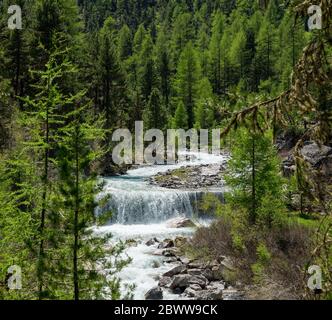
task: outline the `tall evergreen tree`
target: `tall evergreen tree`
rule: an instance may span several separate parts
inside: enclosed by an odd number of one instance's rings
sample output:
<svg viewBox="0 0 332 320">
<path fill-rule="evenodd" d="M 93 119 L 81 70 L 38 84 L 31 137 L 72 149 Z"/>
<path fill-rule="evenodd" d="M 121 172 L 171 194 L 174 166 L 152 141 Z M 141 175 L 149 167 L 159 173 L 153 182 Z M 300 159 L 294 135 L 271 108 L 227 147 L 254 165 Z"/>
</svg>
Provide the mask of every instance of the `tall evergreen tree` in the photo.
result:
<svg viewBox="0 0 332 320">
<path fill-rule="evenodd" d="M 197 88 L 199 81 L 201 78 L 201 72 L 199 63 L 196 52 L 191 42 L 189 42 L 184 49 L 182 53 L 179 61 L 175 83 L 175 87 L 177 94 L 178 101 L 181 101 L 185 107 L 188 117 L 188 124 L 190 128 L 193 128 L 194 122 L 194 112 L 195 104 L 197 97 Z"/>
</svg>

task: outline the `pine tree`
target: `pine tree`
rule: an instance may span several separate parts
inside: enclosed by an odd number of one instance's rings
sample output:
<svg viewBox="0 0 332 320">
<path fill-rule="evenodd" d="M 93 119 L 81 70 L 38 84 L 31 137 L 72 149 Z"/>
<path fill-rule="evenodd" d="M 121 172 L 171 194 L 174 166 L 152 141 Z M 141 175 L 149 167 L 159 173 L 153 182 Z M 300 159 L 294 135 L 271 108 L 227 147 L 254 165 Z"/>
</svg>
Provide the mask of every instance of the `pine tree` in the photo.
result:
<svg viewBox="0 0 332 320">
<path fill-rule="evenodd" d="M 153 57 L 153 44 L 151 36 L 147 33 L 142 44 L 141 50 L 138 56 L 138 81 L 140 90 L 144 100 L 146 102 L 148 101 L 151 94 L 153 88 L 156 82 L 155 73 L 155 67 Z"/>
<path fill-rule="evenodd" d="M 106 121 L 105 125 L 107 129 L 111 129 L 119 120 L 118 115 L 120 108 L 125 108 L 126 92 L 125 76 L 117 56 L 117 49 L 115 45 L 116 34 L 115 33 L 115 22 L 113 18 L 110 18 L 105 21 L 104 27 L 100 30 L 99 39 L 100 48 L 97 63 L 99 95 L 99 106 L 102 112 L 105 112 Z"/>
<path fill-rule="evenodd" d="M 116 245 L 110 250 L 104 249 L 111 235 L 101 236 L 94 235 L 91 227 L 96 223 L 95 210 L 98 204 L 95 200 L 96 194 L 101 191 L 97 178 L 97 174 L 92 171 L 93 164 L 102 156 L 104 151 L 101 149 L 102 141 L 106 137 L 103 122 L 100 117 L 91 116 L 88 111 L 91 104 L 80 106 L 80 101 L 84 100 L 84 91 L 75 96 L 73 110 L 67 114 L 66 119 L 67 124 L 61 131 L 61 137 L 59 143 L 59 151 L 57 167 L 59 173 L 58 190 L 59 196 L 55 202 L 57 210 L 62 213 L 62 222 L 64 226 L 63 249 L 60 253 L 61 260 L 57 267 L 57 277 L 63 281 L 63 296 L 74 300 L 91 299 L 101 299 L 107 296 L 114 299 L 119 297 L 119 281 L 114 275 L 126 265 L 127 261 L 120 258 L 123 249 L 122 245 Z M 97 219 L 103 221 L 110 218 L 110 214 L 106 212 Z M 107 256 L 112 256 L 119 261 L 115 264 L 108 260 Z M 105 270 L 113 270 L 106 273 L 99 272 L 100 265 Z"/>
<path fill-rule="evenodd" d="M 25 13 L 31 11 L 31 2 L 20 0 L 15 3 L 20 6 L 22 10 L 22 23 L 25 22 L 21 30 L 16 29 L 11 31 L 6 24 L 7 22 L 5 18 L 1 23 L 2 34 L 0 36 L 4 38 L 3 45 L 7 58 L 5 62 L 6 72 L 11 80 L 15 96 L 22 96 L 24 92 L 27 80 L 28 74 L 29 57 L 28 54 L 28 43 L 29 39 L 28 34 L 28 27 L 31 22 L 31 18 Z M 6 0 L 3 5 L 4 9 L 6 13 L 10 3 Z"/>
<path fill-rule="evenodd" d="M 156 71 L 159 84 L 160 92 L 162 93 L 163 99 L 167 109 L 168 109 L 170 100 L 170 94 L 171 86 L 170 82 L 171 74 L 170 55 L 168 47 L 168 40 L 166 36 L 166 28 L 164 27 L 159 30 L 155 48 Z"/>
<path fill-rule="evenodd" d="M 276 37 L 276 31 L 273 23 L 269 20 L 268 15 L 266 15 L 261 25 L 258 36 L 256 41 L 257 45 L 255 59 L 254 63 L 256 72 L 258 75 L 258 79 L 261 81 L 269 80 L 274 76 L 275 72 L 274 68 L 276 53 L 275 55 Z"/>
<path fill-rule="evenodd" d="M 154 88 L 152 91 L 149 101 L 144 112 L 143 119 L 145 124 L 147 128 L 152 129 L 159 129 L 163 130 L 166 128 L 167 120 L 167 114 L 165 106 L 162 100 L 162 98 L 158 89 Z"/>
<path fill-rule="evenodd" d="M 301 22 L 295 23 L 294 19 L 288 12 L 284 17 L 280 24 L 278 31 L 278 37 L 279 47 L 282 48 L 282 52 L 275 62 L 276 63 L 275 68 L 279 78 L 281 82 L 280 87 L 281 90 L 285 90 L 290 86 L 290 81 L 291 73 L 297 62 L 300 54 L 302 50 L 305 46 L 308 36 L 305 31 Z"/>
<path fill-rule="evenodd" d="M 147 32 L 143 24 L 141 24 L 137 30 L 134 36 L 133 44 L 133 48 L 134 54 L 138 55 L 141 51 L 142 49 L 143 43 L 147 34 Z"/>
<path fill-rule="evenodd" d="M 197 88 L 201 75 L 200 66 L 198 60 L 197 55 L 192 43 L 190 41 L 182 52 L 178 66 L 176 78 L 175 83 L 175 88 L 177 93 L 177 97 L 180 102 L 185 106 L 188 117 L 188 124 L 190 128 L 193 128 L 194 122 L 194 114 L 195 102 L 197 98 Z"/>
<path fill-rule="evenodd" d="M 59 65 L 57 61 L 62 60 L 65 53 L 61 51 L 57 51 L 50 56 L 50 58 L 43 71 L 34 71 L 35 75 L 40 79 L 38 84 L 34 86 L 37 93 L 34 97 L 24 98 L 25 106 L 24 124 L 29 137 L 26 148 L 32 155 L 32 159 L 38 166 L 39 171 L 36 195 L 40 200 L 38 211 L 33 214 L 32 219 L 37 226 L 36 235 L 36 241 L 37 245 L 36 254 L 36 270 L 38 299 L 49 298 L 52 294 L 49 275 L 46 277 L 46 272 L 51 266 L 52 260 L 49 254 L 51 250 L 52 240 L 56 234 L 55 230 L 52 226 L 58 213 L 52 212 L 51 200 L 54 194 L 54 186 L 52 182 L 52 172 L 54 169 L 55 157 L 55 152 L 57 148 L 58 130 L 63 124 L 63 117 L 60 113 L 60 106 L 68 104 L 72 98 L 65 97 L 59 90 L 57 83 L 65 72 L 72 72 L 71 68 L 65 60 Z"/>
<path fill-rule="evenodd" d="M 73 49 L 81 26 L 81 23 L 79 19 L 78 7 L 75 0 L 59 0 L 55 1 L 51 0 L 36 0 L 33 4 L 32 12 L 33 16 L 33 23 L 31 27 L 31 43 L 33 64 L 33 68 L 36 69 L 37 67 L 42 68 L 47 62 L 49 56 L 56 47 L 67 48 Z"/>
<path fill-rule="evenodd" d="M 199 99 L 197 100 L 197 104 L 195 110 L 195 128 L 200 129 L 208 129 L 212 128 L 215 122 L 214 119 L 214 112 L 213 107 L 214 103 L 212 86 L 207 78 L 203 78 L 199 84 L 198 95 Z"/>
<path fill-rule="evenodd" d="M 193 36 L 192 34 L 193 30 L 192 21 L 192 17 L 190 13 L 184 13 L 177 16 L 174 22 L 171 42 L 172 54 L 172 64 L 177 65 L 181 53 L 185 48 L 189 41 L 193 40 Z"/>
<path fill-rule="evenodd" d="M 131 31 L 127 25 L 125 25 L 120 29 L 118 37 L 118 54 L 120 61 L 124 62 L 126 60 L 132 55 L 132 35 Z"/>
<path fill-rule="evenodd" d="M 188 117 L 186 108 L 182 101 L 180 101 L 177 108 L 174 116 L 172 120 L 172 128 L 177 129 L 183 129 L 185 130 L 189 128 L 188 123 Z"/>
<path fill-rule="evenodd" d="M 216 12 L 213 20 L 212 33 L 210 45 L 210 52 L 211 74 L 211 80 L 214 90 L 215 94 L 221 94 L 222 90 L 222 57 L 224 53 L 221 48 L 222 44 L 222 38 L 225 31 L 224 28 L 224 17 L 220 11 Z"/>
</svg>

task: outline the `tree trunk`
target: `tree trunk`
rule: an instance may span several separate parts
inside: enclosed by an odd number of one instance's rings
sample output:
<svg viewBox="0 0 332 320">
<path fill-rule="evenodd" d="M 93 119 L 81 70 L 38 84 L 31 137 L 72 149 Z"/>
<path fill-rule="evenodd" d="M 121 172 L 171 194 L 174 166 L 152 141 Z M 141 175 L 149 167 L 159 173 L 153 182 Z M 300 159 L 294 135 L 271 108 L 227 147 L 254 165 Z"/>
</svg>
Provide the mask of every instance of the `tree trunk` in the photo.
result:
<svg viewBox="0 0 332 320">
<path fill-rule="evenodd" d="M 38 267 L 37 271 L 38 275 L 38 296 L 39 300 L 42 300 L 43 296 L 44 285 L 43 281 L 44 265 L 44 234 L 46 215 L 46 207 L 48 186 L 49 164 L 49 107 L 47 103 L 46 109 L 45 132 L 45 142 L 46 146 L 44 156 L 44 174 L 42 179 L 44 188 L 42 198 L 42 209 L 40 219 L 39 233 L 40 239 L 38 261 Z M 50 85 L 48 80 L 48 92 Z"/>
</svg>

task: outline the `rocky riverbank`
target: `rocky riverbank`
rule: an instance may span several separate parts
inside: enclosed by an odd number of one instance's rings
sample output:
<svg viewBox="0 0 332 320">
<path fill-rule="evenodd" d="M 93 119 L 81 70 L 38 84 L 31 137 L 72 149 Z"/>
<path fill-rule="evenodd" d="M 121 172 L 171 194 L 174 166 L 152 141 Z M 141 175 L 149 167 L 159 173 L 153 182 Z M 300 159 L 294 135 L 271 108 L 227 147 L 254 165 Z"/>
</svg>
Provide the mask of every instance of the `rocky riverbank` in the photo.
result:
<svg viewBox="0 0 332 320">
<path fill-rule="evenodd" d="M 192 189 L 196 190 L 198 188 L 204 189 L 205 188 L 212 188 L 214 187 L 219 188 L 224 186 L 224 181 L 223 176 L 227 168 L 227 162 L 225 159 L 225 163 L 219 164 L 203 165 L 192 167 L 194 166 L 185 166 L 178 169 L 168 171 L 149 178 L 149 184 L 170 189 Z"/>
<path fill-rule="evenodd" d="M 168 291 L 179 296 L 179 299 L 202 300 L 234 300 L 243 299 L 243 294 L 238 290 L 228 285 L 224 279 L 227 273 L 233 270 L 232 262 L 228 257 L 222 256 L 213 261 L 204 261 L 191 259 L 184 255 L 184 248 L 190 239 L 183 237 L 175 237 L 177 238 L 160 240 L 156 238 L 150 239 L 145 245 L 156 249 L 153 254 L 156 256 L 163 257 L 163 263 L 169 265 L 169 270 L 158 277 L 158 285 L 145 293 L 145 300 L 163 300 L 165 291 Z M 190 223 L 187 221 L 181 221 L 184 223 Z"/>
</svg>

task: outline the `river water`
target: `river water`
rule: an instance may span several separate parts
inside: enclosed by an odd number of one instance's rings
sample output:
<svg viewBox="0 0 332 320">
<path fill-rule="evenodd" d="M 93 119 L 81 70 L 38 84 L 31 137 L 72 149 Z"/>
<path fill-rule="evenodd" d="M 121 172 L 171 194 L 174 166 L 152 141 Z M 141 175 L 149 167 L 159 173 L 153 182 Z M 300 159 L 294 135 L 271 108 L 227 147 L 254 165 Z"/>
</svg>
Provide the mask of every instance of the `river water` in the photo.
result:
<svg viewBox="0 0 332 320">
<path fill-rule="evenodd" d="M 197 217 L 197 201 L 206 190 L 172 190 L 149 185 L 147 179 L 153 175 L 186 166 L 197 166 L 213 164 L 224 164 L 228 156 L 219 156 L 203 153 L 197 154 L 190 154 L 188 161 L 172 165 L 140 167 L 129 171 L 126 175 L 119 177 L 105 178 L 105 187 L 100 196 L 103 197 L 109 194 L 110 198 L 107 209 L 112 209 L 114 217 L 109 224 L 96 230 L 99 233 L 111 233 L 114 241 L 120 241 L 133 240 L 137 241 L 137 246 L 133 246 L 126 249 L 126 254 L 132 258 L 132 262 L 120 272 L 119 276 L 122 281 L 123 291 L 127 285 L 135 285 L 133 295 L 135 300 L 143 299 L 146 292 L 157 285 L 159 276 L 171 268 L 169 264 L 163 263 L 164 257 L 154 255 L 157 246 L 149 247 L 145 245 L 148 240 L 155 237 L 160 240 L 182 236 L 190 236 L 195 231 L 191 228 L 171 229 L 166 226 L 167 220 L 178 217 L 186 217 L 201 223 L 206 223 Z M 179 296 L 168 292 L 164 292 L 164 299 L 179 299 Z M 223 190 L 215 189 L 207 191 L 219 193 Z"/>
</svg>

